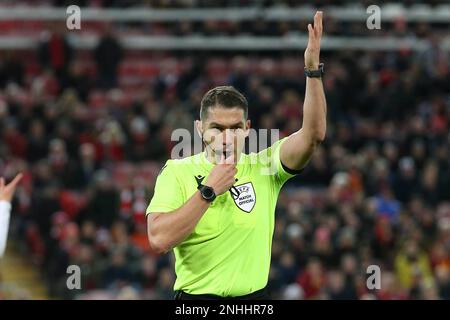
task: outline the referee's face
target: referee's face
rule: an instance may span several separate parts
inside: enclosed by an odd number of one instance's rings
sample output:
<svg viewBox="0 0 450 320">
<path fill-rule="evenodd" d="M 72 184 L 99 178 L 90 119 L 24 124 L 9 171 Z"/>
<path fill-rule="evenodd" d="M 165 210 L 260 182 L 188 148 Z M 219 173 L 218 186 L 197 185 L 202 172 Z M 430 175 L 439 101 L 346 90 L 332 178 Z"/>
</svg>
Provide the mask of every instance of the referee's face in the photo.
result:
<svg viewBox="0 0 450 320">
<path fill-rule="evenodd" d="M 207 118 L 197 122 L 199 133 L 203 134 L 203 138 L 208 150 L 207 151 L 209 154 L 214 153 L 214 159 L 216 163 L 219 160 L 222 154 L 227 158 L 234 153 L 236 162 L 239 158 L 244 146 L 246 136 L 248 135 L 250 126 L 250 120 L 246 120 L 242 109 L 237 107 L 233 108 L 226 108 L 219 106 L 208 109 Z"/>
</svg>

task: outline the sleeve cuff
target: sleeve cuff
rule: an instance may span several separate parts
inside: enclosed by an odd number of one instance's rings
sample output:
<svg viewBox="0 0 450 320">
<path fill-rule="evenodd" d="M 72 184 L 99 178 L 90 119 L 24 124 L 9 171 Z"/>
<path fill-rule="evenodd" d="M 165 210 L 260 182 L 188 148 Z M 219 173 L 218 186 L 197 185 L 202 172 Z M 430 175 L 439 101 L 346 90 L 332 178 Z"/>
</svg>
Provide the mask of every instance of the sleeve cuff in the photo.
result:
<svg viewBox="0 0 450 320">
<path fill-rule="evenodd" d="M 147 209 L 146 213 L 146 217 L 147 216 L 152 213 L 165 213 L 170 212 L 176 210 L 176 208 L 161 206 L 157 206 Z"/>
<path fill-rule="evenodd" d="M 3 200 L 0 200 L 0 212 L 4 212 L 5 211 L 9 212 L 11 209 L 11 203 L 7 201 Z"/>
<path fill-rule="evenodd" d="M 284 171 L 292 175 L 296 175 L 299 174 L 304 171 L 304 168 L 300 169 L 301 170 L 291 169 L 284 165 L 284 163 L 280 161 L 280 162 Z"/>
</svg>

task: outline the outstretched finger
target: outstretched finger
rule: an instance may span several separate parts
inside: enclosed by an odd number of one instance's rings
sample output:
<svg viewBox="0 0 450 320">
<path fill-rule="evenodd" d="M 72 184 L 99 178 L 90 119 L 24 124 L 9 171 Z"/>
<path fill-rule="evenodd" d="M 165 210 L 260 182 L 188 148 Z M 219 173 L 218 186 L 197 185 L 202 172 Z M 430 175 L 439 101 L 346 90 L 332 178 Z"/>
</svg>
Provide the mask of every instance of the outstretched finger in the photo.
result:
<svg viewBox="0 0 450 320">
<path fill-rule="evenodd" d="M 318 36 L 319 35 L 322 33 L 322 18 L 323 14 L 322 11 L 317 11 L 314 17 L 314 30 Z"/>
<path fill-rule="evenodd" d="M 311 24 L 308 24 L 308 32 L 310 37 L 313 36 L 314 36 L 314 30 Z"/>
</svg>

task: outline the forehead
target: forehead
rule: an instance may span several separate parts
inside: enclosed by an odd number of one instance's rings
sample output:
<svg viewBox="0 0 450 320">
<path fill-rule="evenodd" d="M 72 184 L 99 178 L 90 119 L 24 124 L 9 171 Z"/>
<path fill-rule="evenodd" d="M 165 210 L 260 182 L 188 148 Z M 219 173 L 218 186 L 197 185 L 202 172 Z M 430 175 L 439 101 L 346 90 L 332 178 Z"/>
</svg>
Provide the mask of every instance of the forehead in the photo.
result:
<svg viewBox="0 0 450 320">
<path fill-rule="evenodd" d="M 245 122 L 244 116 L 244 112 L 241 108 L 237 107 L 229 108 L 225 108 L 220 106 L 216 106 L 208 109 L 207 113 L 207 117 L 202 121 L 208 124 L 212 122 L 220 124 L 225 126 L 234 124 L 238 122 Z"/>
</svg>

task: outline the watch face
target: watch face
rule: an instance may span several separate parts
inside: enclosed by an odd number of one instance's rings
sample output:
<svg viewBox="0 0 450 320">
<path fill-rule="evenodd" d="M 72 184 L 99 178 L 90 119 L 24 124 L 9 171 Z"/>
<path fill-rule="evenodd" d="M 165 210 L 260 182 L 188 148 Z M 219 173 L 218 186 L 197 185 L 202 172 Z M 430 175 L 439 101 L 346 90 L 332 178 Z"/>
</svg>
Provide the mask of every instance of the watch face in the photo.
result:
<svg viewBox="0 0 450 320">
<path fill-rule="evenodd" d="M 214 195 L 213 189 L 208 187 L 204 187 L 202 191 L 203 194 L 205 198 L 209 199 L 213 197 Z"/>
</svg>

